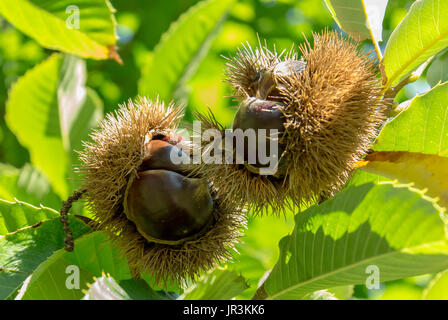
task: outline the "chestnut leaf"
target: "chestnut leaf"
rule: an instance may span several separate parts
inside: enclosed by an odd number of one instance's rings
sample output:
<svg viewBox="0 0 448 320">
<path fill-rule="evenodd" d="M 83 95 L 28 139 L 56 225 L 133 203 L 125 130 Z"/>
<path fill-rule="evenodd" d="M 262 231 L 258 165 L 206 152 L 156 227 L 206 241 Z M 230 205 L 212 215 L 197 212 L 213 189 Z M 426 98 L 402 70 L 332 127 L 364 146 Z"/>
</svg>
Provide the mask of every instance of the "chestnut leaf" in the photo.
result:
<svg viewBox="0 0 448 320">
<path fill-rule="evenodd" d="M 1 0 L 0 5 L 0 14 L 18 29 L 35 40 L 43 47 L 77 55 L 85 58 L 102 59 L 112 58 L 121 62 L 115 48 L 116 41 L 114 11 L 108 0 L 73 0 L 53 1 L 31 0 Z"/>
<path fill-rule="evenodd" d="M 319 205 L 315 205 L 295 216 L 295 228 L 291 235 L 284 237 L 280 242 L 280 256 L 279 260 L 259 292 L 266 299 L 301 299 L 311 292 L 337 286 L 356 284 L 366 284 L 371 274 L 371 270 L 377 270 L 378 280 L 382 282 L 429 273 L 439 272 L 448 268 L 448 240 L 445 233 L 445 224 L 441 217 L 444 210 L 436 204 L 434 200 L 408 185 L 399 184 L 395 182 L 378 179 L 373 175 L 365 179 L 361 175 L 360 182 L 352 181 L 350 185 L 332 198 Z"/>
</svg>

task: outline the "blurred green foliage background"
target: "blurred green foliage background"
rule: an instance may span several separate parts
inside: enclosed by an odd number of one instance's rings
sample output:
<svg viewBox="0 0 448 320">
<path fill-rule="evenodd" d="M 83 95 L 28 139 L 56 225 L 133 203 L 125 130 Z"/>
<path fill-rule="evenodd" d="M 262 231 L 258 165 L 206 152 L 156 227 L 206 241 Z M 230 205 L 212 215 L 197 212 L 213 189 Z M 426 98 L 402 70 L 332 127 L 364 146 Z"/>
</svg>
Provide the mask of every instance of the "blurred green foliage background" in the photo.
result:
<svg viewBox="0 0 448 320">
<path fill-rule="evenodd" d="M 266 39 L 271 48 L 274 44 L 278 51 L 291 48 L 303 42 L 305 37 L 311 38 L 312 32 L 318 32 L 326 28 L 333 29 L 338 28 L 325 5 L 323 0 L 242 0 L 234 5 L 227 19 L 212 44 L 211 48 L 182 92 L 181 101 L 187 104 L 187 114 L 186 121 L 192 121 L 192 110 L 205 111 L 209 106 L 213 109 L 218 119 L 225 125 L 229 125 L 233 118 L 235 102 L 229 97 L 230 90 L 224 79 L 225 56 L 231 56 L 241 44 L 246 41 L 253 45 L 257 44 L 257 34 L 260 39 Z M 122 103 L 138 94 L 138 84 L 142 69 L 162 35 L 179 16 L 199 0 L 110 0 L 116 11 L 119 54 L 125 64 L 121 65 L 111 60 L 99 61 L 87 60 L 88 76 L 87 85 L 96 90 L 103 100 L 105 113 L 113 111 Z M 22 147 L 5 123 L 4 116 L 8 91 L 18 78 L 35 65 L 46 59 L 51 51 L 43 48 L 0 17 L 0 112 L 2 116 L 0 122 L 0 162 L 20 168 L 30 162 L 28 151 Z M 279 239 L 290 231 L 293 225 L 292 216 L 282 219 L 277 219 L 270 217 L 250 221 L 250 228 L 239 248 L 241 255 L 235 265 L 236 270 L 246 270 L 244 275 L 253 285 L 275 263 L 278 254 L 277 244 Z M 382 286 L 381 290 L 369 291 L 363 286 L 354 287 L 355 297 L 376 299 L 383 298 L 393 299 L 418 298 L 430 277 L 422 277 L 395 281 Z M 383 44 L 387 40 L 393 30 L 405 15 L 413 1 L 403 0 L 389 1 L 383 25 Z M 424 75 L 420 80 L 408 86 L 399 94 L 398 101 L 404 101 L 429 88 Z M 374 50 L 367 41 L 362 44 L 365 51 Z M 244 295 L 248 299 L 254 291 L 248 290 Z"/>
</svg>

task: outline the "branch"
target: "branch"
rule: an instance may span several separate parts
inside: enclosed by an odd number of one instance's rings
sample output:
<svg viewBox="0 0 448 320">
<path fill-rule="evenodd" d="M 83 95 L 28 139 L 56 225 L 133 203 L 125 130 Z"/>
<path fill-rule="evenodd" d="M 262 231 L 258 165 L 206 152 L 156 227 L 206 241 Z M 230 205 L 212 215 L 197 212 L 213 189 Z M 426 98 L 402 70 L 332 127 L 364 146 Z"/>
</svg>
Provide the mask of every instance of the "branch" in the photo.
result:
<svg viewBox="0 0 448 320">
<path fill-rule="evenodd" d="M 396 96 L 401 89 L 408 84 L 414 82 L 418 79 L 420 75 L 418 73 L 414 72 L 405 78 L 399 83 L 394 87 L 387 89 L 384 93 L 383 101 L 389 102 L 388 105 L 388 111 L 387 109 L 388 116 L 393 116 L 397 114 L 397 110 L 396 110 L 399 104 L 395 102 L 394 101 Z"/>
<path fill-rule="evenodd" d="M 410 75 L 405 78 L 399 83 L 394 87 L 388 89 L 384 94 L 385 98 L 389 98 L 391 99 L 395 98 L 396 94 L 405 86 L 410 83 L 414 82 L 419 79 L 419 75 L 415 73 L 411 73 Z"/>
<path fill-rule="evenodd" d="M 62 207 L 60 211 L 60 220 L 63 225 L 64 232 L 66 233 L 66 237 L 64 241 L 65 249 L 66 251 L 71 252 L 74 250 L 74 240 L 72 232 L 69 227 L 68 213 L 72 206 L 73 202 L 77 201 L 83 196 L 86 191 L 85 189 L 81 190 L 77 190 L 70 196 L 69 196 L 67 200 L 62 203 Z"/>
</svg>

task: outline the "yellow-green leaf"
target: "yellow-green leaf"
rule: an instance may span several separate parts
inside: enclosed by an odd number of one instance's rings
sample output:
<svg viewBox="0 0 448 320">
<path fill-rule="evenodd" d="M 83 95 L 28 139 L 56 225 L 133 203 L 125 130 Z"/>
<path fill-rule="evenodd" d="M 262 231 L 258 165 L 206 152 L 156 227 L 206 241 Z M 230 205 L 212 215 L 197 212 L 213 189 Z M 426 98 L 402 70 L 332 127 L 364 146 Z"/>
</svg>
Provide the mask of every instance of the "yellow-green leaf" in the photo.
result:
<svg viewBox="0 0 448 320">
<path fill-rule="evenodd" d="M 29 164 L 24 165 L 20 170 L 10 165 L 4 164 L 0 164 L 0 198 L 5 200 L 12 201 L 19 200 L 37 206 L 41 204 L 51 208 L 59 208 L 61 205 L 61 200 L 51 189 L 51 187 L 47 179 L 37 170 Z"/>
<path fill-rule="evenodd" d="M 180 300 L 228 300 L 233 298 L 248 288 L 244 278 L 235 272 L 227 270 L 227 268 L 219 268 L 219 267 L 205 274 L 192 286 L 185 291 L 183 295 L 178 298 Z"/>
<path fill-rule="evenodd" d="M 440 273 L 436 275 L 436 276 L 430 283 L 427 289 L 423 292 L 422 299 L 427 300 L 448 300 L 448 270 L 445 271 Z"/>
<path fill-rule="evenodd" d="M 366 284 L 372 268 L 376 270 L 380 282 L 445 270 L 448 266 L 448 242 L 445 232 L 445 224 L 440 216 L 443 211 L 434 201 L 417 190 L 406 185 L 385 181 L 377 181 L 372 178 L 370 182 L 358 184 L 353 183 L 330 199 L 318 205 L 313 206 L 295 216 L 295 228 L 291 235 L 280 240 L 280 258 L 260 291 L 260 297 L 271 299 L 299 299 L 312 292 L 337 286 L 356 284 Z"/>
<path fill-rule="evenodd" d="M 340 27 L 343 30 L 349 34 L 355 39 L 360 40 L 370 39 L 376 43 L 382 40 L 382 24 L 388 0 L 324 0 L 333 17 Z"/>
<path fill-rule="evenodd" d="M 127 262 L 119 252 L 117 247 L 113 245 L 106 235 L 102 232 L 94 232 L 85 235 L 75 240 L 75 247 L 73 252 L 68 252 L 63 249 L 54 252 L 46 261 L 42 263 L 35 269 L 30 278 L 22 287 L 18 299 L 27 300 L 80 300 L 84 295 L 83 291 L 87 289 L 87 284 L 91 282 L 94 276 L 99 277 L 105 272 L 110 274 L 117 280 L 127 279 L 131 278 Z M 73 273 L 73 268 L 78 271 L 79 279 L 79 287 L 71 288 L 66 285 L 69 274 Z"/>
<path fill-rule="evenodd" d="M 72 174 L 74 165 L 78 156 L 72 150 L 81 148 L 81 141 L 87 137 L 91 129 L 102 116 L 102 103 L 94 91 L 85 87 L 86 70 L 84 60 L 72 55 L 65 55 L 55 54 L 29 71 L 13 85 L 6 107 L 6 123 L 22 145 L 29 150 L 32 164 L 47 177 L 54 190 L 61 198 L 65 198 L 74 186 L 68 184 L 75 180 Z"/>
<path fill-rule="evenodd" d="M 448 83 L 444 83 L 436 86 L 424 94 L 413 99 L 407 108 L 391 121 L 385 125 L 377 139 L 376 143 L 373 148 L 376 151 L 404 151 L 438 155 L 441 156 L 448 156 Z"/>
<path fill-rule="evenodd" d="M 422 190 L 427 189 L 426 194 L 433 198 L 438 198 L 440 204 L 448 209 L 448 158 L 438 156 L 419 153 L 403 152 L 374 152 L 366 157 L 362 162 L 362 170 L 380 175 L 392 179 L 396 179 L 403 183 L 413 183 L 415 187 Z"/>
<path fill-rule="evenodd" d="M 44 47 L 74 54 L 85 58 L 102 59 L 112 58 L 120 62 L 120 60 L 115 48 L 116 39 L 115 30 L 114 10 L 108 0 L 67 0 L 57 1 L 35 0 L 1 0 L 0 5 L 0 14 L 21 31 L 34 39 Z"/>
<path fill-rule="evenodd" d="M 64 198 L 68 195 L 68 186 L 65 180 L 68 168 L 69 160 L 63 145 L 61 134 L 57 97 L 57 90 L 60 68 L 63 60 L 61 55 L 55 54 L 41 64 L 30 70 L 15 84 L 10 92 L 9 99 L 6 106 L 6 121 L 11 130 L 15 133 L 20 143 L 29 150 L 32 164 L 46 175 L 57 194 Z"/>
<path fill-rule="evenodd" d="M 8 223 L 6 226 L 10 232 L 5 235 L 0 236 L 0 299 L 9 298 L 13 298 L 17 293 L 18 288 L 31 273 L 42 263 L 57 250 L 64 246 L 64 239 L 66 235 L 62 227 L 58 213 L 46 208 L 36 208 L 25 203 L 9 203 L 3 202 L 0 211 L 0 218 L 3 217 Z M 75 239 L 87 232 L 90 228 L 75 218 L 69 216 L 70 227 L 73 233 Z"/>
<path fill-rule="evenodd" d="M 419 0 L 414 2 L 407 14 L 391 35 L 386 47 L 383 61 L 384 69 L 387 79 L 386 88 L 396 85 L 420 65 L 432 56 L 436 54 L 448 46 L 448 20 L 445 15 L 448 11 L 448 1 L 442 0 Z"/>
<path fill-rule="evenodd" d="M 434 86 L 440 82 L 443 82 L 448 81 L 448 51 L 447 51 L 437 57 L 431 64 L 427 71 L 427 79 L 428 83 L 432 86 Z"/>
</svg>

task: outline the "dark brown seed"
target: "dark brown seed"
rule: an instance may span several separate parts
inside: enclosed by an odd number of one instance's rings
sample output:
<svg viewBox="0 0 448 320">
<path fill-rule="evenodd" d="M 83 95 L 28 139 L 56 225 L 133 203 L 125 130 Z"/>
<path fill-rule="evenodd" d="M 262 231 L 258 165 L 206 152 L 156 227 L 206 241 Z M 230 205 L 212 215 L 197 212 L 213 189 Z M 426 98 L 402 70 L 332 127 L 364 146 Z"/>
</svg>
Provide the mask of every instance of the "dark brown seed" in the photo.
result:
<svg viewBox="0 0 448 320">
<path fill-rule="evenodd" d="M 286 79 L 299 76 L 306 68 L 306 63 L 301 60 L 288 60 L 277 63 L 272 69 L 268 71 L 264 70 L 260 72 L 258 82 L 257 98 L 265 100 L 268 99 L 274 99 L 280 96 L 280 89 L 284 86 L 280 83 L 280 79 Z"/>
<path fill-rule="evenodd" d="M 148 170 L 139 173 L 127 192 L 125 210 L 126 215 L 136 226 L 140 234 L 149 240 L 154 241 L 154 238 L 167 241 L 176 241 L 193 237 L 201 234 L 201 231 L 213 222 L 213 201 L 206 182 L 200 179 L 187 178 L 175 172 L 164 170 Z"/>
<path fill-rule="evenodd" d="M 181 161 L 183 159 L 187 161 L 189 160 L 188 156 L 182 150 L 182 149 L 163 140 L 152 140 L 145 144 L 145 156 L 143 161 L 138 171 L 143 171 L 151 169 L 161 169 L 173 171 L 178 173 L 182 173 L 185 168 Z"/>
<path fill-rule="evenodd" d="M 236 150 L 237 156 L 242 157 L 252 165 L 256 167 L 265 167 L 269 165 L 260 159 L 257 151 L 260 145 L 266 150 L 266 156 L 270 156 L 271 148 L 270 147 L 270 143 L 277 143 L 278 147 L 277 152 L 272 154 L 271 156 L 279 159 L 284 150 L 283 146 L 279 142 L 281 135 L 284 131 L 284 118 L 281 109 L 284 106 L 281 102 L 261 100 L 253 98 L 249 98 L 242 102 L 238 111 L 234 119 L 233 126 L 234 134 L 236 129 L 240 129 L 244 131 L 249 129 L 253 129 L 256 137 L 255 143 L 250 141 L 247 137 L 245 137 L 244 150 L 242 154 Z M 268 138 L 263 140 L 259 140 L 259 129 L 266 129 L 266 135 Z M 250 156 L 255 157 L 256 161 L 255 163 L 251 163 Z M 269 130 L 273 129 L 277 129 L 277 134 Z"/>
</svg>

